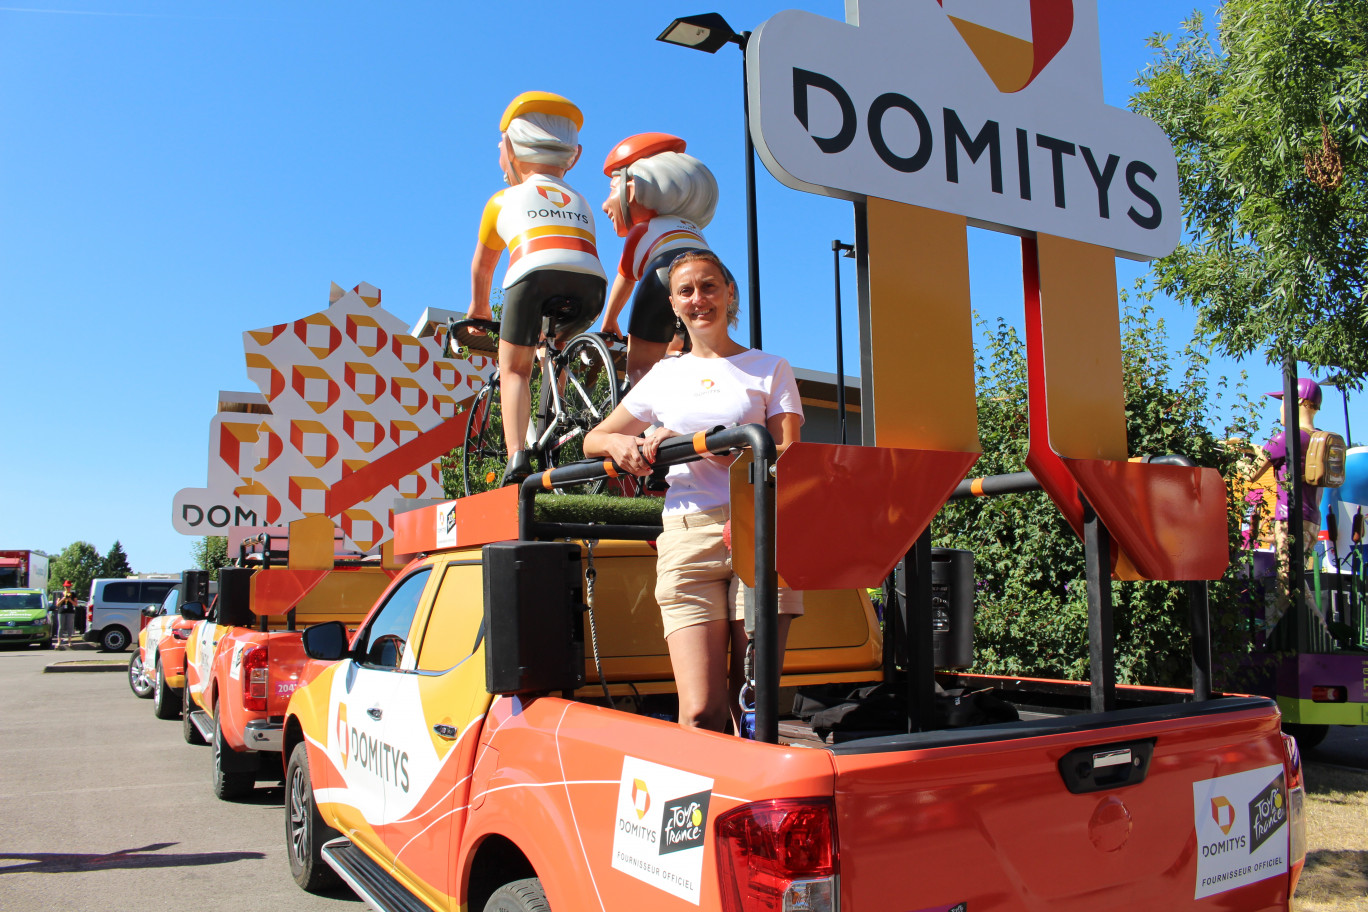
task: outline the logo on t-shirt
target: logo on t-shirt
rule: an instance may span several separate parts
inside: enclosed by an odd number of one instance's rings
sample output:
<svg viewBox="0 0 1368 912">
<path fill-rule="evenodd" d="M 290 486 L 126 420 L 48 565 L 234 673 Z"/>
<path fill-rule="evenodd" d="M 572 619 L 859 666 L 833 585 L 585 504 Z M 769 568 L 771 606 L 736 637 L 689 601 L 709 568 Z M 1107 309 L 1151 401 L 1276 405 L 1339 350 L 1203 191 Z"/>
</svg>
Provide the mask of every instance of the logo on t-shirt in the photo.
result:
<svg viewBox="0 0 1368 912">
<path fill-rule="evenodd" d="M 563 208 L 571 202 L 570 196 L 558 188 L 552 185 L 536 185 L 536 189 L 538 193 L 550 202 L 559 208 Z"/>
<path fill-rule="evenodd" d="M 715 390 L 715 383 L 712 379 L 704 378 L 700 380 L 701 389 L 705 392 Z"/>
</svg>

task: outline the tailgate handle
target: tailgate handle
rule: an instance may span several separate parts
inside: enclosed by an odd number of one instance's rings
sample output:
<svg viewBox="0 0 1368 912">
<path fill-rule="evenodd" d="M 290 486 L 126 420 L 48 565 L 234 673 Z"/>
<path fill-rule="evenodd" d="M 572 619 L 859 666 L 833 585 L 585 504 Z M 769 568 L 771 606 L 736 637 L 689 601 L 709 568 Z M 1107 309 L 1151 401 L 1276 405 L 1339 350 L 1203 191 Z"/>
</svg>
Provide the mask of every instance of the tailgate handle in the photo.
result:
<svg viewBox="0 0 1368 912">
<path fill-rule="evenodd" d="M 381 720 L 384 711 L 378 706 L 372 706 L 366 710 L 367 715 L 374 720 Z"/>
<path fill-rule="evenodd" d="M 1058 769 L 1070 793 L 1081 794 L 1136 785 L 1145 780 L 1152 757 L 1155 738 L 1088 746 L 1071 751 L 1059 760 Z"/>
</svg>

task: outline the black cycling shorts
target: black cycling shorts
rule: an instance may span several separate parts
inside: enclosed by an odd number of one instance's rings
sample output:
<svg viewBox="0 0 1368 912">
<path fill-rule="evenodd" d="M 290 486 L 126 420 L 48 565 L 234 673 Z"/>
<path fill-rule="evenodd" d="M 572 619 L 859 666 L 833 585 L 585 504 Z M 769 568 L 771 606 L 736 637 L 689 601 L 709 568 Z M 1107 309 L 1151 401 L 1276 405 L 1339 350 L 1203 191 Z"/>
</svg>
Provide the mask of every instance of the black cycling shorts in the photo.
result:
<svg viewBox="0 0 1368 912">
<path fill-rule="evenodd" d="M 703 249 L 694 247 L 671 248 L 657 255 L 646 265 L 634 295 L 628 330 L 629 335 L 651 342 L 664 344 L 670 342 L 675 334 L 676 317 L 669 301 L 668 270 L 671 263 L 682 254 Z"/>
<path fill-rule="evenodd" d="M 517 345 L 534 346 L 540 341 L 543 314 L 555 311 L 554 325 L 557 338 L 563 342 L 588 329 L 602 312 L 606 291 L 606 281 L 601 277 L 583 273 L 552 269 L 539 269 L 529 273 L 513 285 L 505 289 L 500 320 L 500 339 Z"/>
</svg>

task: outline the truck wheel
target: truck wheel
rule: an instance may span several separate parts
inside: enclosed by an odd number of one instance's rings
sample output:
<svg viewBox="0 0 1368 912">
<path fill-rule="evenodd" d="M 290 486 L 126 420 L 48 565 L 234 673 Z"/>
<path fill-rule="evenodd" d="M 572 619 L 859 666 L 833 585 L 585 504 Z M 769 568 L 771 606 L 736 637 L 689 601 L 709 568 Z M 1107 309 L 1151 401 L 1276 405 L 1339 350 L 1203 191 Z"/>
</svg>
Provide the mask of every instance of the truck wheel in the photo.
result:
<svg viewBox="0 0 1368 912">
<path fill-rule="evenodd" d="M 314 801 L 306 743 L 301 741 L 291 752 L 286 773 L 285 791 L 287 852 L 293 877 L 299 886 L 308 892 L 320 892 L 341 886 L 341 880 L 336 873 L 321 857 L 321 846 L 339 835 L 337 831 L 324 823 Z"/>
<path fill-rule="evenodd" d="M 1310 750 L 1319 745 L 1328 735 L 1329 725 L 1285 723 L 1281 726 L 1283 732 L 1293 737 L 1297 742 L 1299 750 Z"/>
<path fill-rule="evenodd" d="M 111 626 L 103 631 L 100 641 L 100 650 L 106 652 L 122 652 L 129 646 L 131 639 L 127 630 L 120 626 Z"/>
<path fill-rule="evenodd" d="M 179 713 L 179 694 L 167 685 L 164 669 L 158 660 L 153 691 L 153 706 L 155 718 L 166 720 L 174 720 Z"/>
<path fill-rule="evenodd" d="M 225 754 L 233 749 L 225 743 L 220 726 L 221 707 L 215 707 L 213 741 L 213 791 L 216 797 L 222 800 L 239 800 L 251 794 L 255 787 L 255 775 L 253 771 L 224 770 Z"/>
<path fill-rule="evenodd" d="M 538 878 L 528 878 L 508 883 L 496 890 L 484 907 L 484 912 L 551 912 L 543 889 Z"/>
<path fill-rule="evenodd" d="M 144 667 L 139 653 L 135 652 L 130 659 L 128 667 L 128 676 L 130 687 L 135 695 L 143 700 L 153 695 L 153 686 L 146 676 Z"/>
<path fill-rule="evenodd" d="M 201 746 L 207 743 L 193 722 L 192 714 L 196 707 L 188 685 L 182 691 L 182 707 L 183 737 L 186 743 L 193 745 Z"/>
</svg>

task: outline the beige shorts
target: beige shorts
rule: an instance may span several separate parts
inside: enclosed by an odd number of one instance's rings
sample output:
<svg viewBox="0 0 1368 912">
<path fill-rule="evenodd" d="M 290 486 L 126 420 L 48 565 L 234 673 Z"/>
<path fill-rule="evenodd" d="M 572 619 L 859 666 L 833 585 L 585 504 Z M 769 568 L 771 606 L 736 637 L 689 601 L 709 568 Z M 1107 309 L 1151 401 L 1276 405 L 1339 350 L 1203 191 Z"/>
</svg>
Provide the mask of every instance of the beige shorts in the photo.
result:
<svg viewBox="0 0 1368 912">
<path fill-rule="evenodd" d="M 723 541 L 723 529 L 728 517 L 727 507 L 695 513 L 664 517 L 662 533 L 657 541 L 658 555 L 655 597 L 661 609 L 665 637 L 681 628 L 716 620 L 744 620 L 743 589 L 740 580 L 733 572 L 729 552 Z M 779 588 L 779 613 L 797 616 L 803 613 L 802 592 Z"/>
</svg>

